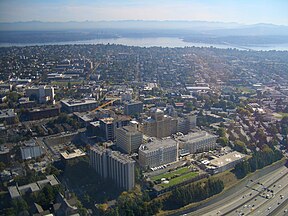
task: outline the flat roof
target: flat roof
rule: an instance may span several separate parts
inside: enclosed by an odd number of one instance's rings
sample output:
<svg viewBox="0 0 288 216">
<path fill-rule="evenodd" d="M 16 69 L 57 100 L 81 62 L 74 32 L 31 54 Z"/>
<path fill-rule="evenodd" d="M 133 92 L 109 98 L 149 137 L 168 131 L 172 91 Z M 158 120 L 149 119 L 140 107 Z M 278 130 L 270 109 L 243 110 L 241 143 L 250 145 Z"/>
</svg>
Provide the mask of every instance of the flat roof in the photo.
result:
<svg viewBox="0 0 288 216">
<path fill-rule="evenodd" d="M 115 118 L 109 117 L 105 118 L 103 118 L 99 120 L 103 122 L 105 122 L 103 123 L 109 124 L 113 123 L 114 119 Z"/>
<path fill-rule="evenodd" d="M 217 167 L 221 167 L 226 165 L 230 163 L 246 157 L 247 155 L 241 153 L 236 151 L 234 151 L 218 158 L 214 159 L 210 161 L 210 165 L 213 165 Z"/>
<path fill-rule="evenodd" d="M 118 128 L 118 130 L 122 130 L 126 132 L 127 133 L 135 134 L 138 133 L 136 134 L 140 133 L 137 129 L 137 128 L 130 125 L 126 126 L 125 126 Z"/>
<path fill-rule="evenodd" d="M 37 180 L 37 184 L 41 187 L 43 187 L 41 186 L 49 183 L 52 187 L 53 186 L 58 185 L 59 183 L 59 182 L 55 177 L 54 175 L 48 175 L 47 177 L 46 175 L 46 179 L 38 181 Z"/>
<path fill-rule="evenodd" d="M 129 156 L 118 151 L 112 151 L 111 149 L 103 147 L 104 146 L 95 145 L 90 148 L 91 151 L 94 151 L 101 155 L 105 154 L 110 156 L 112 158 L 125 164 L 126 163 L 135 163 L 135 161 L 129 157 Z"/>
<path fill-rule="evenodd" d="M 218 136 L 205 132 L 207 131 L 200 131 L 198 132 L 192 133 L 188 133 L 188 134 L 183 136 L 183 137 L 178 138 L 178 140 L 185 142 L 192 141 L 198 141 L 203 139 L 215 137 L 215 138 Z"/>
<path fill-rule="evenodd" d="M 7 188 L 9 189 L 8 190 L 10 194 L 11 198 L 21 197 L 19 196 L 21 196 L 16 186 L 11 186 Z"/>
<path fill-rule="evenodd" d="M 174 140 L 170 138 L 161 139 L 151 138 L 149 138 L 153 140 L 151 141 L 141 145 L 139 149 L 140 150 L 146 152 L 154 151 L 159 149 L 162 148 L 166 148 L 174 146 L 177 146 L 177 142 Z"/>
<path fill-rule="evenodd" d="M 210 90 L 210 87 L 206 86 L 189 86 L 191 87 L 186 87 L 187 90 Z"/>
<path fill-rule="evenodd" d="M 96 100 L 88 99 L 90 100 L 85 99 L 87 100 L 61 100 L 61 103 L 65 104 L 65 105 L 70 107 L 83 105 L 88 104 L 93 104 L 98 102 Z"/>
<path fill-rule="evenodd" d="M 40 189 L 37 183 L 31 183 L 26 185 L 20 186 L 19 185 L 18 189 L 22 194 L 22 191 L 24 191 L 29 189 L 33 192 L 41 190 Z"/>
<path fill-rule="evenodd" d="M 79 149 L 75 149 L 75 150 L 72 151 L 74 152 L 69 152 L 67 151 L 60 153 L 62 157 L 66 160 L 67 160 L 83 156 L 87 155 L 86 154 L 86 153 Z"/>
<path fill-rule="evenodd" d="M 0 118 L 11 117 L 12 117 L 16 116 L 16 112 L 15 114 L 14 109 L 3 109 L 5 110 L 0 110 Z"/>
</svg>

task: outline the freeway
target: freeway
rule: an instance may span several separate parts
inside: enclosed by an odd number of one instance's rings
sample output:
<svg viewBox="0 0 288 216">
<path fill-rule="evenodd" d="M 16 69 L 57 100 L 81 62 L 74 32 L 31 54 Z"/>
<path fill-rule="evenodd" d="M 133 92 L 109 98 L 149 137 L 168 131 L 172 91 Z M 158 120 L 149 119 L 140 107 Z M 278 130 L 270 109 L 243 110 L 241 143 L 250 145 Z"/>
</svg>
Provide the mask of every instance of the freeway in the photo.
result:
<svg viewBox="0 0 288 216">
<path fill-rule="evenodd" d="M 250 178 L 240 185 L 241 187 L 233 191 L 234 193 L 228 195 L 228 196 L 224 197 L 216 202 L 209 205 L 203 207 L 198 210 L 189 213 L 184 211 L 188 215 L 204 215 L 208 216 L 213 215 L 240 215 L 244 213 L 244 215 L 250 213 L 252 208 L 253 204 L 249 204 L 252 200 L 259 199 L 258 197 L 264 196 L 262 193 L 266 191 L 265 188 L 270 188 L 271 184 L 273 186 L 275 182 L 280 181 L 284 186 L 287 181 L 288 175 L 288 169 L 284 166 L 280 166 L 278 167 L 274 167 L 274 169 L 266 169 L 265 174 L 259 177 L 260 178 L 255 178 L 255 176 L 251 176 Z M 245 214 L 242 210 L 245 209 Z M 246 207 L 250 205 L 249 209 Z"/>
</svg>

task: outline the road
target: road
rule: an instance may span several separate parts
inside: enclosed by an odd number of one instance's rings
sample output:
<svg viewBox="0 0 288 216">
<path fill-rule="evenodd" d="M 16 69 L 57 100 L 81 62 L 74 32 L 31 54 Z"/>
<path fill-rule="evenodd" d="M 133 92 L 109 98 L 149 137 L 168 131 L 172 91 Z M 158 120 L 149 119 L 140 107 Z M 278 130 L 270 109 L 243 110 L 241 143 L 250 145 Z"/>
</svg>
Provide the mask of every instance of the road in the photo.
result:
<svg viewBox="0 0 288 216">
<path fill-rule="evenodd" d="M 236 193 L 217 203 L 206 208 L 200 209 L 199 211 L 193 212 L 187 215 L 201 215 L 205 216 L 220 215 L 268 215 L 273 211 L 280 207 L 285 201 L 288 197 L 287 196 L 281 199 L 280 195 L 284 194 L 288 194 L 288 169 L 284 166 L 283 166 L 256 180 L 248 180 L 246 186 L 244 187 Z M 264 188 L 267 188 L 274 191 L 273 193 L 268 191 Z M 266 197 L 267 193 L 272 198 L 268 199 Z"/>
<path fill-rule="evenodd" d="M 281 177 L 279 173 L 284 172 L 287 168 L 283 166 L 284 162 L 280 162 L 270 166 L 257 171 L 247 178 L 244 179 L 238 183 L 238 184 L 222 193 L 214 198 L 196 207 L 192 207 L 188 209 L 179 211 L 170 215 L 177 215 L 181 214 L 188 215 L 217 215 L 220 209 L 220 214 L 223 207 L 227 208 L 229 203 L 234 203 L 235 207 L 237 207 L 236 203 L 239 201 L 239 197 L 243 198 L 242 197 L 248 194 L 249 197 L 252 191 L 251 197 L 255 196 L 257 192 L 246 186 L 251 186 L 251 184 L 249 185 L 250 179 L 255 183 L 259 181 L 265 183 L 273 182 L 273 178 Z M 227 212 L 233 208 L 228 209 L 223 209 Z"/>
</svg>

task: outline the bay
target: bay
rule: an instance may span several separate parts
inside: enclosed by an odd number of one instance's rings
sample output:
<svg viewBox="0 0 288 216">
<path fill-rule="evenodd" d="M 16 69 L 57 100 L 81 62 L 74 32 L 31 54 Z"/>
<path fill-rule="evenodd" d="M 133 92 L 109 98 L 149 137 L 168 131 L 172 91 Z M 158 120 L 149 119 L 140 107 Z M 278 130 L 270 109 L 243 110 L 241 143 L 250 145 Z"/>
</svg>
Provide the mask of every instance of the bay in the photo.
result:
<svg viewBox="0 0 288 216">
<path fill-rule="evenodd" d="M 126 38 L 122 37 L 120 38 L 98 39 L 89 40 L 73 41 L 58 42 L 44 43 L 0 43 L 0 47 L 10 47 L 14 46 L 19 47 L 27 46 L 56 45 L 72 45 L 77 44 L 75 45 L 84 44 L 115 44 L 131 46 L 148 47 L 166 47 L 170 48 L 181 47 L 193 47 L 191 46 L 200 47 L 213 47 L 223 49 L 227 49 L 229 48 L 241 50 L 267 51 L 271 50 L 284 51 L 288 51 L 288 44 L 280 44 L 246 45 L 246 46 L 231 44 L 218 44 L 200 43 L 188 42 L 184 41 L 180 38 L 172 37 L 160 37 L 154 38 L 156 37 L 134 38 Z"/>
</svg>

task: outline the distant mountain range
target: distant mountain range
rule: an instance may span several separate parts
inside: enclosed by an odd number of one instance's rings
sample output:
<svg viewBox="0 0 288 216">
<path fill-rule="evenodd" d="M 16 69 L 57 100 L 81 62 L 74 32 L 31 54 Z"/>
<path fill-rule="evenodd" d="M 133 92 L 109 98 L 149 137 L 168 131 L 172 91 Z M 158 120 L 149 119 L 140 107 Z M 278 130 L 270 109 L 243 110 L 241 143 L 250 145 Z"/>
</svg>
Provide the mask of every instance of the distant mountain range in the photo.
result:
<svg viewBox="0 0 288 216">
<path fill-rule="evenodd" d="M 70 30 L 91 30 L 108 29 L 145 30 L 179 30 L 194 33 L 221 35 L 229 36 L 230 35 L 288 35 L 288 26 L 284 26 L 269 24 L 261 24 L 247 25 L 236 23 L 213 22 L 203 21 L 154 21 L 132 20 L 125 20 L 123 21 L 90 21 L 78 22 L 74 21 L 66 22 L 48 22 L 34 21 L 26 22 L 0 23 L 0 31 L 47 31 Z"/>
</svg>

